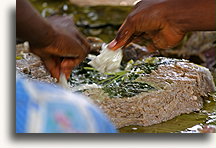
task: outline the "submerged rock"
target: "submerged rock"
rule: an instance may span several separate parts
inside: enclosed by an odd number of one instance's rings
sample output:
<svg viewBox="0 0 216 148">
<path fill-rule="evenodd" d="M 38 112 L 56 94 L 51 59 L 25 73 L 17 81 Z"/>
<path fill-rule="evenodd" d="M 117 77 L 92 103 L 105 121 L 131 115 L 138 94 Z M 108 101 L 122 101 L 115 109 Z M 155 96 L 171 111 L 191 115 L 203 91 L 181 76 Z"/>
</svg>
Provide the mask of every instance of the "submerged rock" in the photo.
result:
<svg viewBox="0 0 216 148">
<path fill-rule="evenodd" d="M 87 37 L 87 40 L 90 45 L 90 53 L 96 55 L 98 55 L 100 53 L 101 47 L 104 42 L 99 38 L 95 37 Z"/>
<path fill-rule="evenodd" d="M 132 85 L 126 85 L 126 83 L 122 80 L 107 84 L 110 85 L 110 88 L 106 84 L 102 87 L 110 89 L 97 88 L 90 89 L 82 91 L 83 93 L 93 99 L 104 111 L 108 115 L 118 128 L 124 127 L 130 125 L 134 125 L 147 126 L 163 122 L 171 119 L 175 117 L 184 113 L 189 113 L 195 111 L 199 111 L 203 106 L 203 97 L 208 95 L 209 92 L 215 91 L 215 87 L 212 76 L 210 72 L 207 68 L 194 64 L 184 60 L 179 60 L 157 57 L 159 58 L 153 58 L 153 61 L 160 61 L 157 66 L 158 67 L 153 68 L 150 72 L 146 71 L 138 70 L 139 66 L 136 69 L 139 74 L 137 78 L 129 82 Z M 152 60 L 150 58 L 144 61 L 139 61 L 139 64 L 145 64 L 142 66 L 146 65 L 151 64 Z M 121 83 L 118 85 L 112 85 L 116 83 Z M 140 87 L 140 85 L 145 86 L 147 87 Z M 133 85 L 137 87 L 130 87 Z M 139 82 L 139 85 L 135 85 Z M 116 91 L 119 94 L 115 94 Z M 137 63 L 133 64 L 136 65 Z"/>
<path fill-rule="evenodd" d="M 143 59 L 144 58 L 150 57 L 158 55 L 158 52 L 149 53 L 149 52 L 145 46 L 141 46 L 137 44 L 131 43 L 130 44 L 123 48 L 123 58 L 122 62 L 126 63 L 127 62 L 131 60 L 135 60 L 134 61 Z"/>
<path fill-rule="evenodd" d="M 193 32 L 187 35 L 180 46 L 174 49 L 170 50 L 161 50 L 160 52 L 162 56 L 171 57 L 188 59 L 190 61 L 204 66 L 208 68 L 212 71 L 214 71 L 216 66 L 215 58 L 216 40 L 216 32 L 214 31 L 196 31 L 198 32 Z"/>
</svg>

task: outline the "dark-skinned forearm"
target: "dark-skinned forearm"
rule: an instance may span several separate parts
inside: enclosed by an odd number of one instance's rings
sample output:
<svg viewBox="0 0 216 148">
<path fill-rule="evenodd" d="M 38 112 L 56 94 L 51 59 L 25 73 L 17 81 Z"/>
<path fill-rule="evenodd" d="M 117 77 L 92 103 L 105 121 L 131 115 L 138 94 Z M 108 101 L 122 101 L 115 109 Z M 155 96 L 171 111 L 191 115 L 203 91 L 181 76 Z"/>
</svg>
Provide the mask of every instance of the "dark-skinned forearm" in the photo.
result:
<svg viewBox="0 0 216 148">
<path fill-rule="evenodd" d="M 40 16 L 38 12 L 34 9 L 28 1 L 24 0 L 17 0 L 16 20 L 16 36 L 21 39 L 28 41 L 29 41 L 30 45 L 30 46 L 39 47 L 44 47 L 48 45 L 53 41 L 53 37 L 55 36 L 55 32 L 54 30 L 45 19 Z"/>
<path fill-rule="evenodd" d="M 181 26 L 183 32 L 184 31 L 186 32 L 191 31 L 212 31 L 216 30 L 216 9 L 215 11 L 216 1 L 214 0 L 170 0 L 168 5 L 169 13 L 167 20 L 171 20 L 175 22 Z"/>
</svg>

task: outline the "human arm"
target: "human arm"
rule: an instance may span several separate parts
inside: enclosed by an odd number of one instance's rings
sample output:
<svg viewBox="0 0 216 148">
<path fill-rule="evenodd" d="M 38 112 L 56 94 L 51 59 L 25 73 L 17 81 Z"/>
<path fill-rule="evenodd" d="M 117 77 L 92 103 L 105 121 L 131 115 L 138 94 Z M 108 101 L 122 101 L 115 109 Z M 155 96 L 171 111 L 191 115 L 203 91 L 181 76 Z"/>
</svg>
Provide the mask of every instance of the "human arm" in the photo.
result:
<svg viewBox="0 0 216 148">
<path fill-rule="evenodd" d="M 24 0 L 17 0 L 16 26 L 16 33 L 17 37 L 25 40 L 29 41 L 30 47 L 30 51 L 34 53 L 40 57 L 51 74 L 58 79 L 61 72 L 65 74 L 67 79 L 69 78 L 72 69 L 76 66 L 85 58 L 89 51 L 89 45 L 85 39 L 82 36 L 76 29 L 72 21 L 71 17 L 65 16 L 53 16 L 46 19 L 42 18 L 36 10 L 32 7 L 30 3 Z"/>
<path fill-rule="evenodd" d="M 216 30 L 216 21 L 215 0 L 142 0 L 137 4 L 133 10 L 128 16 L 120 28 L 115 39 L 109 44 L 109 48 L 114 50 L 126 45 L 130 42 L 136 37 L 142 36 L 151 42 L 146 47 L 151 51 L 158 49 L 168 49 L 176 46 L 183 38 L 186 33 L 192 31 L 207 31 Z"/>
</svg>

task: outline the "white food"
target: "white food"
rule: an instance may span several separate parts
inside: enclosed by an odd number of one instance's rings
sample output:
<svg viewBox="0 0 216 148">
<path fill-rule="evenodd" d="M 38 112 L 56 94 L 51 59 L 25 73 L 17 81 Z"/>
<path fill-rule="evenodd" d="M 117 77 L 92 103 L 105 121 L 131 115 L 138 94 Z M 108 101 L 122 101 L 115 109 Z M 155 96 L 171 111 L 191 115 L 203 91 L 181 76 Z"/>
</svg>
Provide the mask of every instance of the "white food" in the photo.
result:
<svg viewBox="0 0 216 148">
<path fill-rule="evenodd" d="M 120 65 L 122 60 L 123 54 L 121 48 L 116 50 L 115 51 L 108 48 L 106 44 L 103 44 L 102 47 L 101 53 L 97 56 L 91 56 L 89 55 L 91 60 L 89 63 L 89 64 L 100 72 L 102 73 L 107 72 L 115 72 L 120 71 Z M 86 89 L 95 88 L 100 88 L 98 85 L 94 84 L 88 84 L 82 85 L 72 88 L 71 89 L 69 85 L 68 84 L 65 76 L 62 72 L 60 75 L 59 81 L 59 85 L 60 85 L 64 88 L 68 89 L 74 92 L 74 91 Z"/>
<path fill-rule="evenodd" d="M 120 49 L 122 48 L 115 50 L 115 51 L 108 48 L 106 44 L 103 44 L 102 47 L 101 53 L 93 59 L 87 64 L 89 64 L 100 72 L 102 73 L 107 72 L 115 72 L 119 71 L 120 67 L 120 64 L 122 60 L 123 54 L 122 50 Z"/>
<path fill-rule="evenodd" d="M 70 87 L 67 82 L 67 80 L 65 74 L 61 73 L 60 75 L 58 84 L 64 88 L 69 89 Z"/>
</svg>

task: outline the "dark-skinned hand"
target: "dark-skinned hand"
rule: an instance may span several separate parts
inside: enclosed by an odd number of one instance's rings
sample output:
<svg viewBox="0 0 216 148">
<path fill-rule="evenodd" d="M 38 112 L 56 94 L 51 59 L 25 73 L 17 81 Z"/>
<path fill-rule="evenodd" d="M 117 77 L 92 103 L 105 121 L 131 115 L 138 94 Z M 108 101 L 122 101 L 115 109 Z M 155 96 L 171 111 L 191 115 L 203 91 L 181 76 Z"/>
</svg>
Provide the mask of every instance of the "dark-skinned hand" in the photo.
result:
<svg viewBox="0 0 216 148">
<path fill-rule="evenodd" d="M 157 49 L 168 49 L 176 46 L 183 38 L 186 32 L 193 31 L 215 30 L 215 1 L 213 0 L 143 0 L 137 3 L 132 11 L 125 20 L 118 32 L 115 39 L 109 44 L 108 48 L 115 50 L 121 47 L 126 45 L 135 39 L 141 37 L 148 41 L 147 47 L 150 51 L 154 51 Z"/>
<path fill-rule="evenodd" d="M 87 42 L 77 30 L 74 24 L 73 23 L 72 18 L 68 16 L 53 16 L 46 19 L 51 25 L 55 31 L 55 35 L 53 36 L 53 40 L 50 44 L 45 47 L 37 48 L 39 47 L 31 47 L 31 52 L 32 52 L 40 57 L 51 74 L 55 78 L 59 79 L 60 73 L 64 73 L 65 74 L 67 79 L 69 78 L 71 73 L 72 69 L 78 65 L 82 62 L 89 52 L 90 47 L 88 43 Z"/>
</svg>

